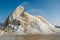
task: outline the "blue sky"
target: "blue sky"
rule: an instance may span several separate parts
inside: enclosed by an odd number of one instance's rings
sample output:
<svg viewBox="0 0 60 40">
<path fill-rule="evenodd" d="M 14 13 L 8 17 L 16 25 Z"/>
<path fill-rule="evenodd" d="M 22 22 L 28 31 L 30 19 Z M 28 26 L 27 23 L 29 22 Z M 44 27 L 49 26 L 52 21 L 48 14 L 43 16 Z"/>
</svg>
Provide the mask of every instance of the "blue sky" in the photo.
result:
<svg viewBox="0 0 60 40">
<path fill-rule="evenodd" d="M 17 6 L 22 5 L 25 7 L 25 11 L 29 12 L 31 14 L 36 15 L 40 15 L 46 19 L 47 20 L 54 25 L 60 25 L 60 0 L 0 0 L 0 22 L 4 22 L 8 16 L 8 15 L 12 13 L 12 12 Z"/>
</svg>

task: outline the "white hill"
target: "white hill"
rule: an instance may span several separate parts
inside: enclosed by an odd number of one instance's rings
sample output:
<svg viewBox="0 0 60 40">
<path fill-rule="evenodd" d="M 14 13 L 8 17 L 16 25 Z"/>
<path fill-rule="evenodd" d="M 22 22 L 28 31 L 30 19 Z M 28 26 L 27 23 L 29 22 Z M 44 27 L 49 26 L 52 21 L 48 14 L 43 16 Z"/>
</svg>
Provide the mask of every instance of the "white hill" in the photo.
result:
<svg viewBox="0 0 60 40">
<path fill-rule="evenodd" d="M 5 23 L 5 27 L 6 25 L 9 29 L 9 27 L 12 28 L 15 33 L 22 34 L 48 34 L 56 32 L 58 32 L 58 30 L 51 24 L 42 17 L 41 16 L 37 16 L 31 15 L 28 13 L 24 11 L 24 7 L 20 6 L 19 7 L 18 6 L 10 16 L 9 14 L 9 16 L 5 22 L 4 25 Z"/>
</svg>

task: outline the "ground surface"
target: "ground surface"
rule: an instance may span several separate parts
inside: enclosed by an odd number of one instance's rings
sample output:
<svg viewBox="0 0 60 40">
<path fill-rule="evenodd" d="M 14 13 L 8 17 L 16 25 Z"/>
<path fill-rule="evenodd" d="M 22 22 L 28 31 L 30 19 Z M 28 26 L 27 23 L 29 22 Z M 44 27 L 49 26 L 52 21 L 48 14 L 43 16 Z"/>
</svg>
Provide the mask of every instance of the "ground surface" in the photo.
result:
<svg viewBox="0 0 60 40">
<path fill-rule="evenodd" d="M 0 40 L 60 40 L 60 33 L 54 33 L 56 34 L 44 35 L 20 35 L 12 34 L 0 36 Z"/>
</svg>

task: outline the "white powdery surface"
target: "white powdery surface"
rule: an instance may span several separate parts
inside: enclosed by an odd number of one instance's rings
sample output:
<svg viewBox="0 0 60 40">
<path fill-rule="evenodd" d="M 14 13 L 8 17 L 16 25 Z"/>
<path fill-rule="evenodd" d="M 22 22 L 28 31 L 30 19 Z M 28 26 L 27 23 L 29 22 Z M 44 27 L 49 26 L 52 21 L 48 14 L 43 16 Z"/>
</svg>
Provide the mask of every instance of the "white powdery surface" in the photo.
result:
<svg viewBox="0 0 60 40">
<path fill-rule="evenodd" d="M 17 7 L 13 13 L 9 16 L 5 22 L 5 24 L 9 26 L 9 24 L 12 24 L 10 26 L 14 28 L 14 30 L 13 31 L 18 34 L 48 34 L 56 32 L 58 32 L 58 31 L 53 25 L 46 21 L 43 17 L 39 16 L 30 15 L 29 13 L 25 12 L 23 7 L 22 6 L 18 6 L 20 7 Z"/>
</svg>

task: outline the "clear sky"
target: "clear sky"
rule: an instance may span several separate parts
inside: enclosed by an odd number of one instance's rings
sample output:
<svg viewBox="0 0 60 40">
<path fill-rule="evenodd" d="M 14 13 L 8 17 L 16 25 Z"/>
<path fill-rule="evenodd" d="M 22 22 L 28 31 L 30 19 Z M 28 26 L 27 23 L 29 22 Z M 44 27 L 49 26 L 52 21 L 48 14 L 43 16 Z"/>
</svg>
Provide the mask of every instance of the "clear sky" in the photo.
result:
<svg viewBox="0 0 60 40">
<path fill-rule="evenodd" d="M 0 22 L 4 22 L 8 16 L 8 15 L 12 13 L 12 12 L 17 6 L 22 5 L 25 7 L 25 11 L 29 12 L 31 14 L 36 15 L 40 15 L 46 19 L 47 20 L 54 25 L 60 25 L 60 0 L 0 0 Z"/>
</svg>

